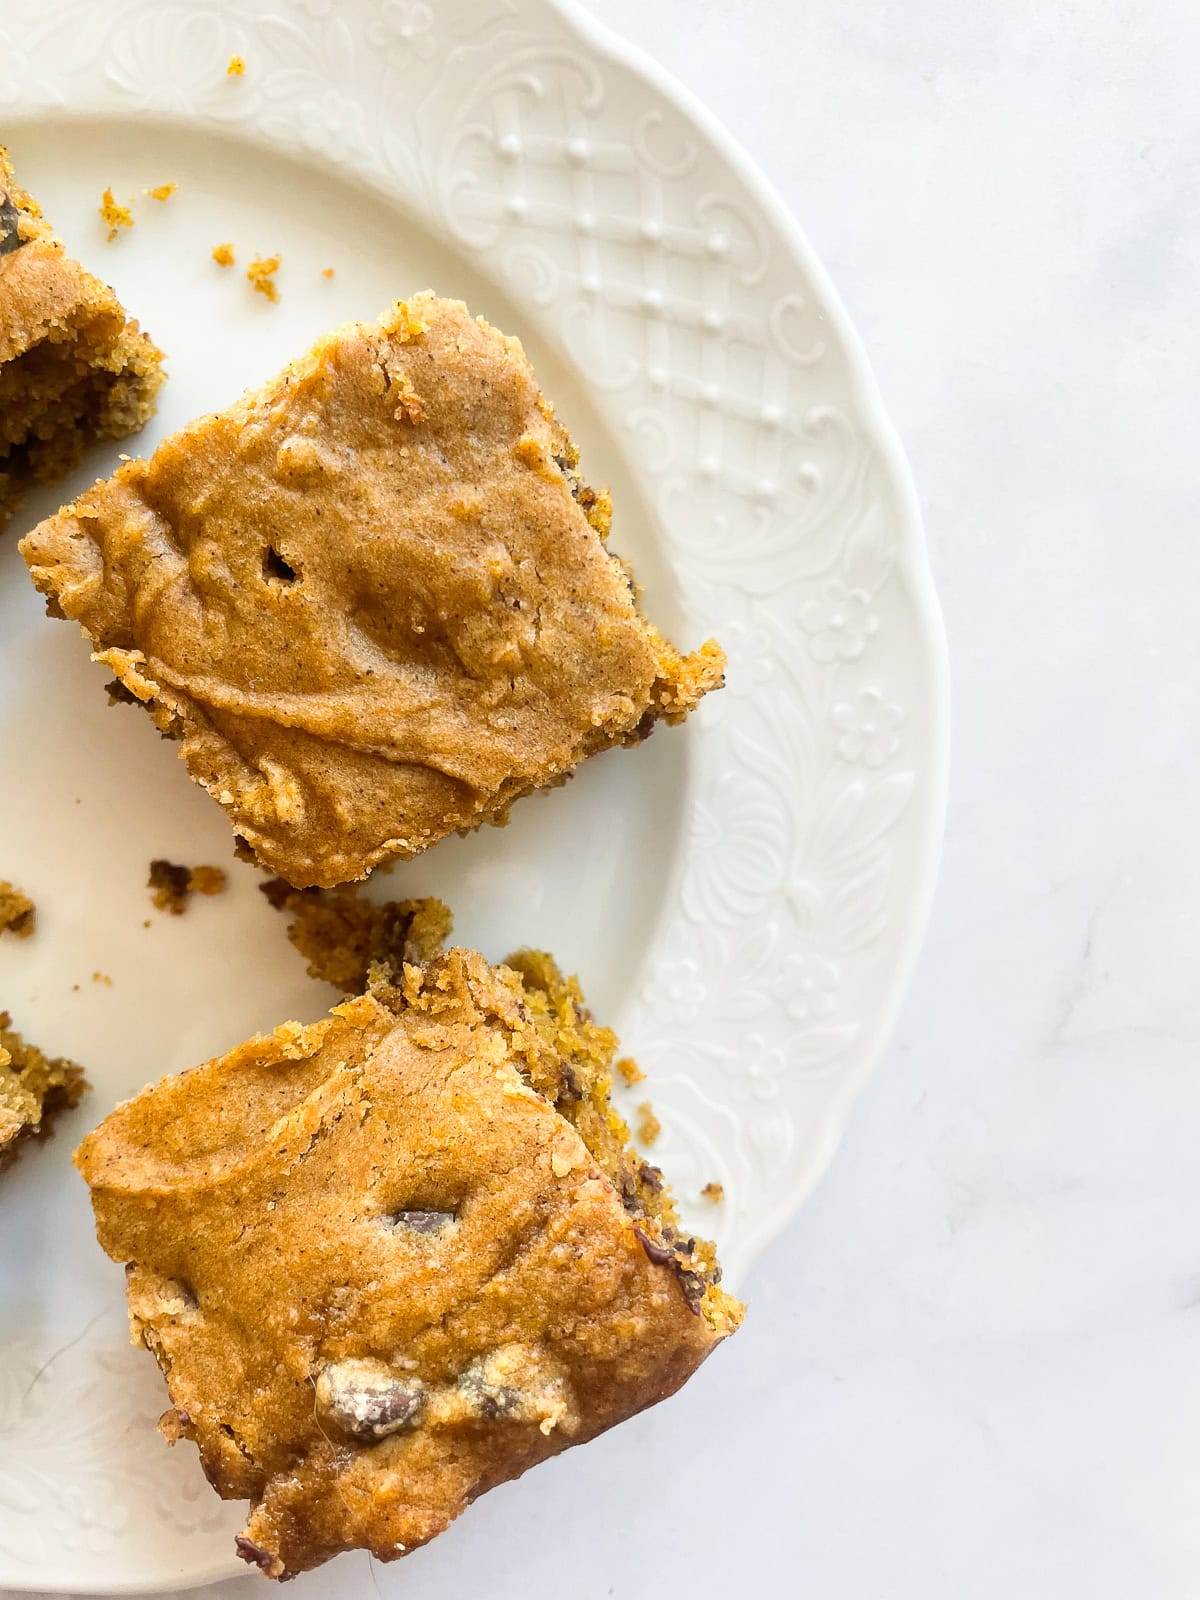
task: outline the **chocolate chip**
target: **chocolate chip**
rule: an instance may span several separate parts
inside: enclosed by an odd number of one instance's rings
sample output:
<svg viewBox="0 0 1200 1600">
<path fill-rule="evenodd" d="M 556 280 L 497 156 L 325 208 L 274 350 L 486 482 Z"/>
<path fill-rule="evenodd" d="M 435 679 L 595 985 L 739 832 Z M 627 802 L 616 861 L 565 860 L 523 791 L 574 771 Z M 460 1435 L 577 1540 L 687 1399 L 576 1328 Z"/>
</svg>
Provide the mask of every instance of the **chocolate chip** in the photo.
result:
<svg viewBox="0 0 1200 1600">
<path fill-rule="evenodd" d="M 316 1381 L 317 1404 L 324 1416 L 345 1435 L 361 1443 L 374 1443 L 419 1421 L 425 1405 L 425 1387 L 417 1380 L 397 1377 L 382 1362 L 348 1359 L 327 1366 Z"/>
<path fill-rule="evenodd" d="M 523 1398 L 519 1391 L 510 1386 L 487 1381 L 480 1363 L 475 1363 L 460 1375 L 457 1387 L 469 1401 L 480 1419 L 489 1421 L 510 1417 L 523 1405 Z"/>
<path fill-rule="evenodd" d="M 6 191 L 0 190 L 0 257 L 12 253 L 29 241 L 21 237 L 19 227 L 21 213 Z"/>
<path fill-rule="evenodd" d="M 276 1559 L 268 1552 L 242 1535 L 236 1535 L 235 1540 L 236 1554 L 246 1563 L 256 1566 L 263 1572 L 269 1575 Z"/>
<path fill-rule="evenodd" d="M 707 1285 L 703 1276 L 677 1265 L 676 1274 L 685 1299 L 690 1309 L 694 1314 L 699 1315 Z"/>
<path fill-rule="evenodd" d="M 576 1101 L 583 1100 L 583 1092 L 578 1077 L 570 1063 L 564 1060 L 560 1064 L 560 1075 L 562 1083 L 560 1097 Z"/>
<path fill-rule="evenodd" d="M 664 1185 L 664 1180 L 661 1170 L 649 1163 L 642 1163 L 639 1172 L 641 1182 L 651 1192 L 656 1194 L 662 1192 Z"/>
<path fill-rule="evenodd" d="M 396 1227 L 406 1229 L 419 1234 L 432 1234 L 440 1231 L 458 1219 L 453 1211 L 426 1210 L 416 1209 L 398 1211 L 390 1215 L 389 1221 Z"/>
<path fill-rule="evenodd" d="M 635 1225 L 634 1230 L 648 1258 L 657 1265 L 674 1265 L 676 1258 L 674 1252 L 668 1247 L 653 1239 L 640 1227 Z"/>
</svg>

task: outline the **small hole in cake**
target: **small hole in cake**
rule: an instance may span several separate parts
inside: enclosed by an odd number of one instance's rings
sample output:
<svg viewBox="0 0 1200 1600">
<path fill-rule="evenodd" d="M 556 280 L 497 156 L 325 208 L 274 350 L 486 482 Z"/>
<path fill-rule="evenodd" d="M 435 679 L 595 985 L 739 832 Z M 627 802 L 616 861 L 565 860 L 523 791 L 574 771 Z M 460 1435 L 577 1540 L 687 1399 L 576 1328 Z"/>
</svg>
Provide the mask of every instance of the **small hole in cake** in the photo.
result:
<svg viewBox="0 0 1200 1600">
<path fill-rule="evenodd" d="M 263 559 L 263 574 L 266 579 L 273 579 L 289 584 L 297 581 L 298 573 L 273 546 L 268 546 Z"/>
</svg>

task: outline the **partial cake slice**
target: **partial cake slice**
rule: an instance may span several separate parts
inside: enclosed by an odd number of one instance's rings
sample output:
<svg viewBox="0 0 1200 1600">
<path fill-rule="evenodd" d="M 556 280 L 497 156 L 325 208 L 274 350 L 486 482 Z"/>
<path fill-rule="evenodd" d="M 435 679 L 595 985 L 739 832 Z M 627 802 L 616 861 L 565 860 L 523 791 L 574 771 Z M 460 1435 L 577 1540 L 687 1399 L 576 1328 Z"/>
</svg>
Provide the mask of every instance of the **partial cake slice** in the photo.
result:
<svg viewBox="0 0 1200 1600">
<path fill-rule="evenodd" d="M 562 782 L 589 753 L 644 739 L 659 718 L 677 723 L 722 679 L 724 657 L 715 642 L 684 658 L 639 611 L 630 572 L 605 549 L 611 505 L 579 478 L 575 448 L 540 391 L 522 348 L 456 303 L 427 294 L 397 304 L 376 323 L 341 326 L 263 388 L 165 440 L 149 461 L 131 462 L 28 535 L 21 548 L 52 613 L 79 621 L 95 651 L 180 746 L 191 773 L 225 809 L 235 832 L 259 862 L 298 887 L 356 881 L 383 859 L 414 856 L 448 833 L 506 821 L 512 801 L 533 789 Z"/>
<path fill-rule="evenodd" d="M 742 1318 L 743 1307 L 719 1288 L 713 1246 L 682 1234 L 660 1174 L 628 1148 L 628 1131 L 606 1100 L 615 1036 L 590 1021 L 577 992 L 543 956 L 525 956 L 514 971 L 457 948 L 337 1006 L 325 1022 L 289 1025 L 153 1088 L 117 1109 L 81 1146 L 75 1159 L 92 1189 L 100 1243 L 126 1266 L 133 1335 L 158 1357 L 173 1403 L 160 1425 L 169 1440 L 194 1440 L 208 1479 L 223 1497 L 252 1500 L 238 1552 L 272 1578 L 291 1576 L 355 1546 L 391 1561 L 436 1536 L 480 1493 L 672 1394 Z"/>
<path fill-rule="evenodd" d="M 0 1011 L 0 1171 L 7 1167 L 15 1157 L 23 1141 L 31 1137 L 44 1138 L 51 1132 L 54 1115 L 77 1105 L 88 1086 L 82 1067 L 66 1059 L 48 1057 L 11 1028 L 11 1018 L 7 1012 Z"/>
<path fill-rule="evenodd" d="M 0 146 L 0 529 L 13 511 L 21 493 L 32 482 L 51 482 L 75 467 L 89 442 L 122 438 L 140 428 L 153 411 L 155 396 L 162 382 L 162 353 L 123 311 L 112 290 L 68 257 L 32 197 L 18 185 L 6 151 Z"/>
</svg>

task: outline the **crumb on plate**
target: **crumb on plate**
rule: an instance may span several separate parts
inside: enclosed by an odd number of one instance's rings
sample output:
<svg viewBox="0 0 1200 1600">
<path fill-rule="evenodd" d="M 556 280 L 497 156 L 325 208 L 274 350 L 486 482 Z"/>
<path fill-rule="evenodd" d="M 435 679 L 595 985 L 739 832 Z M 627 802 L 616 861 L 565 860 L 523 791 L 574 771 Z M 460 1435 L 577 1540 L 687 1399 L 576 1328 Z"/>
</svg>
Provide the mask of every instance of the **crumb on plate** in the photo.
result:
<svg viewBox="0 0 1200 1600">
<path fill-rule="evenodd" d="M 246 64 L 243 56 L 235 54 L 230 57 L 225 74 L 230 77 L 239 77 L 245 74 Z"/>
<path fill-rule="evenodd" d="M 229 267 L 233 265 L 235 260 L 234 248 L 232 242 L 224 242 L 214 246 L 211 252 L 212 259 L 221 267 Z"/>
<path fill-rule="evenodd" d="M 626 1084 L 631 1086 L 645 1080 L 646 1075 L 631 1057 L 622 1057 L 616 1063 L 616 1069 L 620 1074 Z"/>
<path fill-rule="evenodd" d="M 331 279 L 335 274 L 335 270 L 332 266 L 322 269 L 322 276 L 327 279 Z"/>
<path fill-rule="evenodd" d="M 713 1204 L 719 1204 L 724 1200 L 725 1192 L 722 1184 L 715 1181 L 709 1181 L 700 1191 L 701 1197 Z"/>
<path fill-rule="evenodd" d="M 247 269 L 246 276 L 253 286 L 254 290 L 264 295 L 273 302 L 278 302 L 278 290 L 272 276 L 280 269 L 281 256 L 277 254 L 268 257 L 254 257 Z"/>
<path fill-rule="evenodd" d="M 129 207 L 116 202 L 111 186 L 104 190 L 99 215 L 108 228 L 108 241 L 114 241 L 120 228 L 132 228 L 134 221 L 132 212 Z"/>
<path fill-rule="evenodd" d="M 168 182 L 146 190 L 145 192 L 148 197 L 160 202 L 165 202 L 176 192 L 178 185 L 174 182 Z"/>
<path fill-rule="evenodd" d="M 151 861 L 147 884 L 152 893 L 152 901 L 158 909 L 180 916 L 186 909 L 192 894 L 199 893 L 210 896 L 221 892 L 226 886 L 226 875 L 222 869 L 211 866 L 199 866 L 192 868 L 160 858 Z"/>
<path fill-rule="evenodd" d="M 0 932 L 7 931 L 19 938 L 28 938 L 34 933 L 36 920 L 36 909 L 33 901 L 14 885 L 6 881 L 0 881 Z"/>
<path fill-rule="evenodd" d="M 99 971 L 93 971 L 91 978 L 92 982 L 102 984 L 111 988 L 113 981 L 111 976 Z"/>
<path fill-rule="evenodd" d="M 30 1138 L 45 1139 L 51 1131 L 52 1118 L 60 1111 L 73 1108 L 89 1086 L 83 1071 L 77 1064 L 63 1058 L 50 1058 L 35 1046 L 29 1044 L 12 1028 L 10 1014 L 0 1009 L 0 1168 L 7 1166 L 15 1156 L 20 1144 Z"/>
<path fill-rule="evenodd" d="M 637 1132 L 639 1140 L 648 1147 L 653 1145 L 661 1131 L 661 1124 L 654 1112 L 650 1102 L 646 1101 L 641 1103 L 638 1107 L 638 1121 Z"/>
</svg>

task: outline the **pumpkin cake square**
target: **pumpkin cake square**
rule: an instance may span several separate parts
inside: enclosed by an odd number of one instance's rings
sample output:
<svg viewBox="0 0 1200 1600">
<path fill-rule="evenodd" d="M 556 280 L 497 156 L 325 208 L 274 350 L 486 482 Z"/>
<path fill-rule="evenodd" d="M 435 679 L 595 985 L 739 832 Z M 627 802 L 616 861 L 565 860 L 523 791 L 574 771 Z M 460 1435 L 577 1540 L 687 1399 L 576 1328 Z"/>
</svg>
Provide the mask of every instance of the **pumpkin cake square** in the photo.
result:
<svg viewBox="0 0 1200 1600">
<path fill-rule="evenodd" d="M 0 530 L 14 511 L 21 495 L 34 482 L 52 482 L 76 466 L 89 443 L 122 438 L 140 428 L 153 412 L 157 392 L 163 381 L 162 353 L 126 314 L 113 291 L 68 256 L 33 198 L 18 184 L 6 150 L 0 145 Z"/>
<path fill-rule="evenodd" d="M 133 1338 L 157 1356 L 172 1402 L 159 1424 L 169 1441 L 192 1440 L 218 1494 L 252 1501 L 237 1552 L 271 1578 L 294 1576 L 354 1547 L 391 1561 L 434 1538 L 480 1494 L 672 1394 L 740 1322 L 744 1307 L 720 1288 L 714 1246 L 683 1233 L 661 1174 L 629 1147 L 628 1130 L 608 1101 L 615 1036 L 591 1021 L 575 983 L 532 952 L 496 968 L 473 952 L 455 948 L 420 965 L 372 962 L 374 986 L 309 1027 L 292 1022 L 122 1104 L 81 1145 L 75 1159 L 91 1188 L 100 1244 L 125 1267 Z"/>
<path fill-rule="evenodd" d="M 685 657 L 641 614 L 629 569 L 606 549 L 612 503 L 579 476 L 577 451 L 540 390 L 521 346 L 454 302 L 426 293 L 396 304 L 376 323 L 339 326 L 264 387 L 165 440 L 148 461 L 131 461 L 25 537 L 21 549 L 52 614 L 78 621 L 97 654 L 179 745 L 190 772 L 225 810 L 243 851 L 297 888 L 357 881 L 383 860 L 413 857 L 449 833 L 505 821 L 516 797 L 564 781 L 590 753 L 643 740 L 658 721 L 679 722 L 722 677 L 725 656 L 713 641 Z"/>
</svg>

